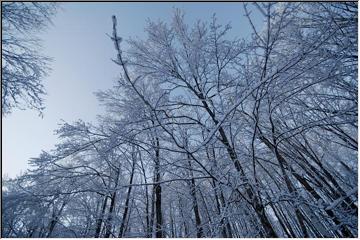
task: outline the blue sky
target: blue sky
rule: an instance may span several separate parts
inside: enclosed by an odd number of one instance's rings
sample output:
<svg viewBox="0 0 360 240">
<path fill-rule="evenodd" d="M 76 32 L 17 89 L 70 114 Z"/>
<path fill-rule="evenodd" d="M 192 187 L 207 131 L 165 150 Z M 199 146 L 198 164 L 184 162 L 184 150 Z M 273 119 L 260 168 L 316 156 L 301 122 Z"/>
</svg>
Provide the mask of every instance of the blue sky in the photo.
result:
<svg viewBox="0 0 360 240">
<path fill-rule="evenodd" d="M 112 43 L 106 34 L 111 34 L 112 27 L 111 16 L 116 14 L 118 21 L 118 30 L 120 35 L 126 39 L 130 37 L 144 37 L 144 27 L 147 19 L 170 21 L 174 7 L 184 11 L 186 20 L 190 24 L 198 19 L 209 20 L 214 12 L 221 24 L 231 23 L 233 28 L 231 32 L 231 36 L 249 36 L 250 31 L 248 22 L 244 15 L 242 3 L 119 3 L 62 3 L 61 9 L 53 20 L 53 25 L 45 32 L 40 35 L 44 45 L 43 53 L 53 58 L 52 69 L 49 75 L 44 81 L 44 85 L 48 94 L 45 98 L 45 109 L 43 118 L 39 117 L 37 112 L 33 110 L 16 110 L 10 115 L 2 119 L 2 174 L 14 177 L 28 168 L 28 160 L 32 157 L 37 157 L 42 150 L 50 150 L 57 142 L 54 131 L 62 119 L 67 122 L 72 122 L 80 119 L 91 122 L 96 122 L 96 115 L 105 111 L 99 104 L 93 92 L 110 88 L 119 74 L 119 68 L 110 60 L 115 54 Z"/>
</svg>

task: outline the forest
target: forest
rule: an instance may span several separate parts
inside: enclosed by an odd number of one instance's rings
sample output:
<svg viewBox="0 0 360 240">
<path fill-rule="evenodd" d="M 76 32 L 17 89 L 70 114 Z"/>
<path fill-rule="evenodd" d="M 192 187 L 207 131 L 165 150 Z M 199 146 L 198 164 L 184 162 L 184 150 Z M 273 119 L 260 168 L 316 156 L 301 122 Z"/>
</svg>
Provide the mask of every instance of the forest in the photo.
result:
<svg viewBox="0 0 360 240">
<path fill-rule="evenodd" d="M 231 25 L 219 23 L 215 14 L 209 19 L 202 19 L 190 25 L 186 20 L 186 13 L 175 8 L 170 22 L 148 20 L 145 29 L 146 37 L 123 39 L 116 15 L 108 17 L 113 21 L 107 30 L 109 36 L 108 43 L 114 47 L 112 63 L 118 67 L 119 74 L 112 89 L 96 92 L 99 103 L 107 110 L 93 124 L 80 119 L 75 122 L 62 122 L 56 132 L 58 142 L 51 151 L 43 151 L 29 161 L 31 168 L 18 177 L 3 179 L 1 237 L 47 238 L 51 237 L 86 238 L 114 238 L 131 237 L 154 238 L 238 238 L 327 237 L 356 238 L 358 234 L 358 141 L 358 88 L 357 84 L 358 60 L 358 6 L 356 2 L 281 3 L 259 2 L 255 3 L 243 3 L 245 21 L 252 30 L 251 37 L 229 36 Z M 33 58 L 38 69 L 33 73 L 19 62 L 23 59 L 11 57 L 16 48 L 11 34 L 3 33 L 2 56 L 2 112 L 11 115 L 11 109 L 22 102 L 16 97 L 27 96 L 27 106 L 42 109 L 41 97 L 43 89 L 37 78 L 46 72 L 46 58 Z M 23 23 L 11 15 L 17 6 L 2 4 L 2 23 L 10 30 Z M 50 3 L 46 8 L 36 8 L 46 22 L 54 12 Z M 255 13 L 263 19 L 260 29 L 254 22 Z M 21 71 L 28 73 L 23 78 L 33 78 L 26 82 L 19 76 Z"/>
</svg>

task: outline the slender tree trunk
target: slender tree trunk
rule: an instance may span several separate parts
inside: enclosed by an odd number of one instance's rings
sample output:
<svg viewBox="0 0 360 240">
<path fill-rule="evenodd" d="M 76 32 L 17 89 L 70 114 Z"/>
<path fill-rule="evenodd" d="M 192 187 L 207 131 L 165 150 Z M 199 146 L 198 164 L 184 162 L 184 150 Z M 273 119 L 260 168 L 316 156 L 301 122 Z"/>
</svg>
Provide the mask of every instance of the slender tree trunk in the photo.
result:
<svg viewBox="0 0 360 240">
<path fill-rule="evenodd" d="M 335 225 L 340 226 L 340 230 L 343 236 L 343 237 L 347 237 L 352 238 L 354 237 L 350 230 L 345 226 L 341 224 L 341 221 L 340 221 L 332 210 L 326 210 L 325 208 L 325 211 L 335 224 Z M 292 170 L 294 176 L 304 187 L 315 199 L 317 201 L 321 200 L 324 201 L 311 185 L 307 182 L 307 180 Z"/>
<path fill-rule="evenodd" d="M 158 137 L 156 137 L 155 142 L 156 140 L 155 159 L 155 182 L 158 183 L 154 185 L 155 191 L 155 199 L 156 219 L 155 230 L 156 234 L 156 238 L 160 238 L 164 237 L 164 234 L 162 228 L 163 222 L 162 209 L 162 191 L 161 184 L 159 184 L 160 180 L 161 180 L 160 169 L 160 143 Z"/>
<path fill-rule="evenodd" d="M 152 238 L 153 236 L 154 225 L 155 219 L 155 187 L 154 185 L 152 189 L 151 200 L 151 205 L 150 222 L 150 226 L 151 230 L 150 233 Z M 155 177 L 154 175 L 153 182 L 155 182 Z"/>
<path fill-rule="evenodd" d="M 291 235 L 291 233 L 290 233 L 285 225 L 282 220 L 276 208 L 275 208 L 273 203 L 270 203 L 269 205 L 272 209 L 274 212 L 276 217 L 279 221 L 279 222 L 285 233 L 288 237 L 293 237 L 291 238 L 295 237 L 295 235 Z"/>
<path fill-rule="evenodd" d="M 173 219 L 174 215 L 173 212 L 173 208 L 171 204 L 171 203 L 170 201 L 169 211 L 170 217 L 169 215 L 170 222 L 171 234 L 171 238 L 175 238 L 176 237 L 175 228 L 175 224 Z"/>
<path fill-rule="evenodd" d="M 203 227 L 205 226 L 202 226 L 204 238 L 205 237 L 209 234 L 210 234 L 210 236 L 213 236 L 213 229 L 208 226 L 213 226 L 213 219 L 211 217 L 210 210 L 209 212 L 208 204 L 204 195 L 200 189 L 198 191 L 201 198 L 203 204 L 202 204 L 204 208 L 206 214 L 207 220 L 207 225 L 204 225 L 208 227 L 206 228 Z"/>
<path fill-rule="evenodd" d="M 213 180 L 213 184 L 212 184 L 214 192 L 215 192 L 215 201 L 217 213 L 218 216 L 221 216 L 221 208 L 220 204 L 216 191 L 214 182 Z M 220 221 L 221 230 L 222 236 L 223 238 L 227 238 L 227 236 L 226 229 L 224 225 L 223 218 L 221 218 Z"/>
<path fill-rule="evenodd" d="M 111 198 L 110 206 L 108 214 L 108 218 L 107 218 L 105 226 L 106 226 L 106 231 L 104 237 L 105 238 L 109 238 L 112 233 L 112 224 L 113 214 L 115 206 L 116 198 L 116 192 L 115 192 L 111 195 L 110 200 Z"/>
<path fill-rule="evenodd" d="M 152 236 L 152 225 L 150 220 L 149 205 L 149 200 L 148 185 L 145 185 L 145 218 L 146 226 L 147 238 L 151 238 Z M 140 153 L 139 157 L 141 165 L 143 175 L 145 184 L 147 184 L 146 170 L 145 170 L 142 158 Z"/>
<path fill-rule="evenodd" d="M 128 217 L 126 221 L 124 233 L 128 232 L 131 233 L 131 225 L 129 225 L 130 217 Z M 133 198 L 131 202 L 131 208 L 130 206 L 128 216 L 131 216 L 131 213 L 133 209 L 134 202 Z"/>
<path fill-rule="evenodd" d="M 331 190 L 333 193 L 334 198 L 336 199 L 347 195 L 345 191 L 344 191 L 330 172 L 325 168 L 321 162 L 317 162 L 318 165 L 322 171 L 329 182 L 331 182 L 336 189 L 331 188 Z M 350 208 L 352 209 L 352 213 L 354 216 L 358 216 L 358 208 L 355 204 L 351 199 L 350 197 L 347 197 L 343 199 L 345 200 L 340 204 L 346 209 L 346 208 Z M 313 170 L 315 170 L 311 164 L 306 164 L 310 166 L 311 166 Z M 327 182 L 326 179 L 325 182 Z"/>
<path fill-rule="evenodd" d="M 325 167 L 318 157 L 308 141 L 305 136 L 302 136 L 305 142 L 305 145 L 300 142 L 297 143 L 300 145 L 297 149 L 296 147 L 295 150 L 301 158 L 302 163 L 304 163 L 313 173 L 317 174 L 317 177 L 328 187 L 331 192 L 331 197 L 337 199 L 343 196 L 346 196 L 346 193 L 341 187 L 338 183 L 335 178 Z M 354 216 L 358 216 L 358 208 L 351 199 L 350 197 L 346 197 L 342 203 L 340 204 L 346 209 L 350 207 Z M 318 166 L 323 174 L 319 174 L 319 169 L 316 169 L 313 165 L 309 163 L 305 156 L 301 153 L 303 153 L 311 159 L 312 159 L 314 163 Z M 301 166 L 305 169 L 309 175 L 309 171 L 303 166 Z M 287 140 L 287 141 L 290 145 L 292 143 Z M 332 188 L 331 184 L 334 186 Z"/>
<path fill-rule="evenodd" d="M 192 169 L 191 161 L 189 156 L 188 155 L 188 160 L 190 179 L 191 177 L 190 184 L 190 193 L 192 197 L 193 206 L 193 210 L 196 224 L 197 234 L 197 238 L 202 238 L 203 236 L 203 231 L 201 219 L 199 211 L 198 202 L 196 194 L 196 185 Z"/>
<path fill-rule="evenodd" d="M 293 223 L 292 225 L 290 221 L 289 223 L 288 215 L 283 212 L 281 208 L 276 208 L 278 207 L 274 206 L 277 210 L 280 216 L 282 217 L 284 224 L 288 230 L 291 237 L 294 238 L 296 237 L 296 235 L 293 229 Z"/>
<path fill-rule="evenodd" d="M 235 149 L 231 146 L 227 136 L 224 129 L 221 125 L 218 129 L 221 139 L 222 144 L 225 146 L 230 158 L 234 164 L 235 168 L 239 173 L 241 177 L 246 184 L 245 189 L 246 194 L 250 200 L 251 204 L 257 215 L 259 219 L 267 237 L 277 237 L 276 233 L 272 226 L 270 221 L 266 215 L 265 208 L 261 202 L 260 198 L 258 197 L 253 189 L 249 183 L 249 181 L 246 176 L 244 171 L 240 163 L 237 155 Z M 201 92 L 198 96 L 202 103 L 205 109 L 209 114 L 213 121 L 216 126 L 220 123 L 216 118 L 214 112 L 210 108 Z"/>
<path fill-rule="evenodd" d="M 180 213 L 182 220 L 182 225 L 184 229 L 184 236 L 181 236 L 186 238 L 189 237 L 189 231 L 187 225 L 188 220 L 186 219 L 185 219 L 183 211 L 183 206 L 181 202 L 180 196 L 178 195 L 177 194 L 178 200 L 178 204 L 180 212 Z M 180 232 L 182 232 L 181 230 L 181 226 L 180 228 Z"/>
<path fill-rule="evenodd" d="M 321 199 L 323 200 L 317 192 L 310 186 L 305 179 L 294 171 L 286 162 L 277 149 L 273 147 L 273 146 L 266 138 L 262 136 L 261 138 L 266 145 L 272 150 L 273 150 L 277 153 L 277 157 L 283 164 L 281 164 L 283 170 L 285 164 L 291 171 L 293 175 L 304 187 L 317 201 Z M 328 210 L 324 212 L 326 212 L 336 225 L 340 225 L 340 222 L 333 212 L 334 211 Z M 345 237 L 354 237 L 351 233 L 345 226 L 341 226 L 340 230 L 344 236 Z"/>
<path fill-rule="evenodd" d="M 211 185 L 212 185 L 215 197 L 216 209 L 219 216 L 222 214 L 221 207 L 225 208 L 225 200 L 223 195 L 221 189 L 218 190 L 219 187 L 214 179 L 211 180 Z M 228 220 L 223 218 L 221 218 L 220 221 L 221 231 L 222 237 L 227 238 L 229 237 L 230 239 L 232 236 L 232 232 L 231 227 Z M 215 150 L 212 147 L 212 155 L 213 159 L 211 159 L 209 152 L 207 148 L 207 154 L 208 160 L 213 162 L 215 168 L 217 167 Z M 220 196 L 218 195 L 221 195 L 222 199 L 220 199 Z M 220 206 L 220 200 L 222 204 Z"/>
<path fill-rule="evenodd" d="M 290 179 L 285 169 L 285 165 L 288 165 L 286 161 L 279 152 L 275 135 L 275 127 L 273 122 L 269 103 L 269 121 L 271 126 L 271 130 L 272 138 L 273 143 L 269 143 L 269 142 L 266 144 L 270 150 L 273 150 L 280 167 L 283 179 L 284 179 L 286 186 L 288 190 L 291 195 L 297 195 L 297 192 Z M 301 212 L 298 206 L 295 205 L 295 214 L 300 226 L 300 228 L 302 232 L 303 237 L 304 237 L 308 238 L 309 236 L 307 229 L 305 225 L 304 215 Z"/>
<path fill-rule="evenodd" d="M 133 157 L 132 162 L 133 160 L 132 168 L 130 176 L 129 186 L 125 202 L 124 210 L 122 218 L 122 220 L 118 236 L 118 238 L 122 238 L 124 233 L 125 226 L 127 217 L 128 217 L 129 204 L 130 196 L 132 188 L 134 174 L 135 170 L 135 166 L 136 160 L 134 156 Z"/>
<path fill-rule="evenodd" d="M 108 197 L 109 196 L 105 196 L 102 207 L 101 212 L 96 222 L 96 229 L 94 237 L 97 238 L 99 238 L 100 234 L 103 221 L 104 216 L 107 203 Z"/>
<path fill-rule="evenodd" d="M 56 212 L 55 208 L 52 216 L 52 219 L 49 225 L 49 229 L 48 233 L 46 237 L 49 238 L 50 238 L 53 231 L 63 210 L 66 204 L 66 202 L 64 201 L 61 206 L 58 212 L 56 214 Z"/>
<path fill-rule="evenodd" d="M 109 238 L 112 233 L 112 223 L 113 215 L 115 207 L 116 201 L 117 191 L 116 187 L 117 189 L 120 173 L 120 169 L 117 169 L 115 182 L 114 187 L 115 190 L 114 191 L 111 195 L 110 199 L 111 199 L 109 211 L 105 226 L 106 226 L 106 231 L 104 236 L 105 238 Z"/>
<path fill-rule="evenodd" d="M 287 174 L 285 170 L 284 165 L 283 159 L 280 155 L 276 147 L 275 149 L 275 153 L 279 163 L 281 169 L 282 175 L 285 181 L 287 188 L 291 195 L 292 194 L 296 194 L 296 191 Z M 302 231 L 303 237 L 309 238 L 309 235 L 304 222 L 304 217 L 300 210 L 296 205 L 295 207 L 295 214 L 300 225 L 300 227 Z"/>
<path fill-rule="evenodd" d="M 277 235 L 275 231 L 272 226 L 270 221 L 266 215 L 265 208 L 261 202 L 260 198 L 257 196 L 252 188 L 249 184 L 245 184 L 245 191 L 252 204 L 252 206 L 256 213 L 265 231 L 266 237 L 277 237 Z M 249 182 L 238 160 L 237 155 L 233 148 L 230 145 L 225 134 L 224 130 L 221 128 L 219 130 L 221 134 L 223 141 L 224 145 L 227 146 L 228 154 L 229 152 L 230 157 L 233 161 L 236 169 L 240 174 L 244 181 L 244 182 L 248 183 Z"/>
</svg>

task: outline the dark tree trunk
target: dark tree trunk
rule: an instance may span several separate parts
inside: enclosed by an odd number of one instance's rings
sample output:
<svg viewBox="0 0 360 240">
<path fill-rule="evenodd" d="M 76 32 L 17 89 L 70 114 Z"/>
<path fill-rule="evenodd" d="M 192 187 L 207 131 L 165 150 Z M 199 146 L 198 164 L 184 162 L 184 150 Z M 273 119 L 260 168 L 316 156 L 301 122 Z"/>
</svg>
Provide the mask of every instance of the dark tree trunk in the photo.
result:
<svg viewBox="0 0 360 240">
<path fill-rule="evenodd" d="M 135 170 L 135 166 L 136 160 L 134 156 L 132 160 L 133 161 L 132 168 L 130 176 L 129 186 L 125 202 L 124 210 L 122 218 L 122 220 L 118 236 L 118 238 L 122 238 L 124 233 L 125 226 L 127 217 L 128 217 L 129 204 L 130 196 L 132 188 L 133 179 Z"/>
<path fill-rule="evenodd" d="M 114 190 L 110 198 L 111 199 L 109 211 L 105 226 L 106 226 L 106 231 L 104 236 L 105 238 L 109 238 L 112 233 L 112 223 L 113 215 L 115 207 L 116 201 L 117 191 L 116 187 L 117 189 L 120 173 L 120 169 L 117 169 L 115 182 L 114 186 Z"/>
<path fill-rule="evenodd" d="M 162 191 L 161 184 L 159 183 L 161 179 L 160 170 L 160 145 L 159 140 L 156 136 L 155 162 L 155 182 L 158 183 L 154 185 L 155 191 L 155 201 L 156 217 L 155 232 L 156 238 L 163 238 L 164 234 L 162 228 L 163 223 L 162 208 L 161 210 L 162 204 L 162 198 L 161 200 Z"/>
<path fill-rule="evenodd" d="M 49 225 L 49 229 L 48 233 L 46 237 L 49 238 L 50 238 L 53 231 L 63 210 L 66 204 L 66 202 L 64 201 L 61 206 L 58 212 L 56 214 L 56 212 L 55 208 L 52 216 L 52 219 Z"/>
<path fill-rule="evenodd" d="M 155 187 L 154 185 L 152 189 L 151 200 L 151 204 L 150 221 L 150 226 L 151 230 L 149 234 L 152 238 L 153 234 L 153 233 L 155 218 Z M 155 177 L 154 175 L 153 182 L 155 182 Z"/>
<path fill-rule="evenodd" d="M 106 231 L 104 237 L 105 238 L 109 238 L 112 233 L 112 224 L 113 214 L 115 206 L 116 198 L 116 192 L 115 192 L 111 195 L 110 200 L 111 198 L 110 206 L 108 214 L 108 218 L 107 218 L 105 226 L 106 226 Z"/>
<path fill-rule="evenodd" d="M 196 185 L 192 169 L 191 169 L 192 167 L 189 155 L 188 157 L 188 161 L 190 178 L 191 178 L 190 183 L 190 193 L 192 197 L 193 203 L 193 209 L 195 220 L 197 232 L 197 238 L 202 238 L 203 236 L 203 231 L 200 214 L 199 211 L 198 202 L 196 194 Z"/>
<path fill-rule="evenodd" d="M 97 238 L 99 238 L 100 234 L 103 221 L 104 216 L 107 203 L 108 197 L 109 196 L 105 196 L 102 207 L 101 212 L 96 222 L 96 229 L 94 237 Z"/>
</svg>

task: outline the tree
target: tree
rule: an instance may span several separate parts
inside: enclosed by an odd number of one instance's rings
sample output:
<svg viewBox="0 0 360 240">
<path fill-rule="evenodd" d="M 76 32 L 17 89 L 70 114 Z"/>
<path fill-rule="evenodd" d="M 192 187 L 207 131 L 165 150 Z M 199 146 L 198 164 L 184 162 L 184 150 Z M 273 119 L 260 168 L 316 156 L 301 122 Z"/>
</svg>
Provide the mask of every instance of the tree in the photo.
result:
<svg viewBox="0 0 360 240">
<path fill-rule="evenodd" d="M 35 2 L 31 3 L 21 2 L 3 2 L 1 7 L 2 11 L 2 116 L 11 113 L 14 108 L 24 109 L 25 108 L 36 109 L 41 112 L 44 108 L 43 103 L 43 97 L 45 91 L 41 80 L 48 74 L 50 58 L 43 56 L 39 53 L 41 45 L 39 39 L 35 37 L 35 34 L 46 29 L 52 18 L 56 12 L 58 4 L 54 3 L 43 3 Z"/>
<path fill-rule="evenodd" d="M 218 25 L 215 15 L 210 22 L 197 22 L 192 28 L 186 24 L 183 13 L 176 11 L 171 24 L 149 21 L 145 30 L 147 38 L 128 41 L 129 47 L 125 52 L 117 30 L 117 22 L 114 16 L 112 41 L 115 45 L 116 57 L 113 61 L 118 65 L 121 75 L 113 88 L 96 94 L 107 110 L 95 125 L 80 121 L 70 124 L 64 122 L 57 131 L 60 143 L 51 151 L 33 159 L 34 169 L 13 180 L 7 180 L 4 188 L 3 229 L 4 236 L 19 237 L 213 237 L 357 237 L 357 100 L 355 91 L 357 87 L 356 32 L 356 5 L 347 3 L 316 4 L 298 3 L 256 3 L 243 6 L 253 32 L 250 41 L 228 38 L 229 25 Z M 266 24 L 258 28 L 254 25 L 251 12 L 258 11 Z M 38 215 L 43 216 L 41 221 L 34 221 Z"/>
</svg>

